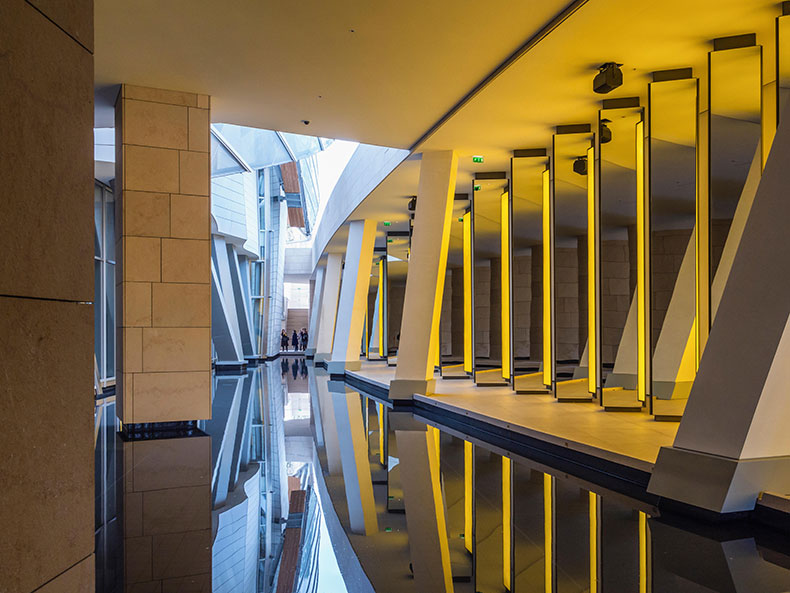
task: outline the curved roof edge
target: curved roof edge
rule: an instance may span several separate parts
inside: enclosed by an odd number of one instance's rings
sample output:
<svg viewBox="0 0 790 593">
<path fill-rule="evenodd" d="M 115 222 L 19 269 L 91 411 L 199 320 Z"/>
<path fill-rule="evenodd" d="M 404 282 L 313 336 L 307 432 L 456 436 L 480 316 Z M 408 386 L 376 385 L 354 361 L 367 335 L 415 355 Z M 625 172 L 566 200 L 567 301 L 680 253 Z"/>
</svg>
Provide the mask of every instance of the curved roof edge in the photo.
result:
<svg viewBox="0 0 790 593">
<path fill-rule="evenodd" d="M 315 239 L 312 248 L 314 270 L 331 239 L 344 224 L 354 211 L 367 197 L 409 154 L 408 150 L 371 145 L 359 144 L 337 182 L 327 203 L 322 217 L 314 232 Z"/>
</svg>

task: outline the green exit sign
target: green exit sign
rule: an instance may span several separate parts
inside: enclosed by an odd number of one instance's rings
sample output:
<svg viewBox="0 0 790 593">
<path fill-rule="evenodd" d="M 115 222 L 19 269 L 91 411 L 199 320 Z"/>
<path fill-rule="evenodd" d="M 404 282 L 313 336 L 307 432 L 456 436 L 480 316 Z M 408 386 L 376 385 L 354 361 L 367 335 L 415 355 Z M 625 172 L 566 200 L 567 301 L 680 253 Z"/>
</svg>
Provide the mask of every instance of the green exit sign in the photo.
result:
<svg viewBox="0 0 790 593">
<path fill-rule="evenodd" d="M 393 239 L 387 239 L 387 243 L 392 243 L 393 241 Z"/>
<path fill-rule="evenodd" d="M 463 222 L 464 218 L 463 217 L 459 217 L 458 220 L 458 222 Z"/>
<path fill-rule="evenodd" d="M 477 155 L 479 156 L 473 156 L 473 163 L 482 163 L 484 162 L 484 158 L 485 157 Z"/>
<path fill-rule="evenodd" d="M 477 184 L 475 184 L 473 189 L 475 190 L 473 191 L 480 191 L 481 189 L 481 185 Z"/>
<path fill-rule="evenodd" d="M 386 228 L 387 227 L 391 226 L 391 222 L 389 221 L 384 221 L 383 224 Z"/>
</svg>

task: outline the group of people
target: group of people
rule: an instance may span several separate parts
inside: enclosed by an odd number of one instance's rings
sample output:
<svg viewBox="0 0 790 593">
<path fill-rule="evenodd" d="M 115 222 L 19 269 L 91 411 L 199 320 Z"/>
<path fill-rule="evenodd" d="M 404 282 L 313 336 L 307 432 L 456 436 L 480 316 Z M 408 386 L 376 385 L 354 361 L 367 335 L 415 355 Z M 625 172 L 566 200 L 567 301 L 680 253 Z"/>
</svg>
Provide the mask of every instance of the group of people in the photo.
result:
<svg viewBox="0 0 790 593">
<path fill-rule="evenodd" d="M 294 328 L 292 335 L 289 340 L 287 332 L 284 328 L 281 333 L 281 351 L 289 351 L 289 342 L 293 351 L 302 351 L 306 350 L 308 341 L 308 333 L 306 328 L 302 328 L 298 334 Z"/>
</svg>

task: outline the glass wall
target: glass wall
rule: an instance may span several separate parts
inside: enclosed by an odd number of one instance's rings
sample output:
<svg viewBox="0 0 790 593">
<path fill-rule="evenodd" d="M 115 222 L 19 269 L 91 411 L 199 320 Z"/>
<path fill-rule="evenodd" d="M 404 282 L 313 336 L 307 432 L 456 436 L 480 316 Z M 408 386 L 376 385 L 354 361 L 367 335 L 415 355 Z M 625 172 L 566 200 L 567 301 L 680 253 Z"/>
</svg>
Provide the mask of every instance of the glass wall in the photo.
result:
<svg viewBox="0 0 790 593">
<path fill-rule="evenodd" d="M 94 301 L 95 375 L 97 386 L 97 393 L 101 391 L 99 387 L 103 388 L 115 384 L 115 219 L 115 201 L 111 188 L 96 181 L 94 188 L 94 223 L 95 237 L 94 264 L 95 296 Z"/>
</svg>

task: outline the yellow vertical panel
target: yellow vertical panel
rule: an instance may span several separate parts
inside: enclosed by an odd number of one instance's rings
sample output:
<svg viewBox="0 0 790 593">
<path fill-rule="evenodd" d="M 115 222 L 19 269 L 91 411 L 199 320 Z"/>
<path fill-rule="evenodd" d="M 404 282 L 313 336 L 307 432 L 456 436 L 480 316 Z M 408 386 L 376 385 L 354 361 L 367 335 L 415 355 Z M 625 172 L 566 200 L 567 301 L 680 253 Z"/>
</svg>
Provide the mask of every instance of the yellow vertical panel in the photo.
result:
<svg viewBox="0 0 790 593">
<path fill-rule="evenodd" d="M 551 264 L 551 216 L 550 183 L 550 173 L 547 168 L 543 173 L 542 227 L 543 259 L 543 382 L 548 388 L 552 383 L 552 361 L 553 357 L 552 342 L 552 318 L 551 311 L 552 307 Z"/>
<path fill-rule="evenodd" d="M 464 441 L 464 541 L 465 547 L 470 553 L 472 550 L 472 522 L 473 506 L 472 495 L 473 491 L 472 476 L 473 466 L 472 459 L 473 451 L 472 442 Z"/>
<path fill-rule="evenodd" d="M 511 590 L 511 518 L 511 461 L 509 457 L 502 456 L 502 509 L 503 531 L 503 580 L 505 588 Z"/>
<path fill-rule="evenodd" d="M 471 213 L 467 212 L 463 218 L 463 250 L 464 294 L 464 371 L 471 373 L 473 368 L 473 351 L 472 320 L 472 277 L 471 228 Z"/>
<path fill-rule="evenodd" d="M 435 441 L 431 437 L 431 435 L 426 433 L 426 443 L 428 451 L 429 468 L 431 477 L 431 486 L 433 507 L 436 511 L 436 525 L 439 533 L 446 535 L 447 531 L 446 515 L 445 506 L 443 498 L 443 491 L 441 485 L 438 450 L 435 445 Z M 444 578 L 444 591 L 453 591 L 452 578 L 452 573 L 450 563 L 448 542 L 446 537 L 441 537 L 439 543 L 443 566 L 435 568 L 442 571 Z"/>
<path fill-rule="evenodd" d="M 647 257 L 647 233 L 649 228 L 647 196 L 645 189 L 644 124 L 641 120 L 636 126 L 636 157 L 637 221 L 637 333 L 637 394 L 639 401 L 645 401 L 647 390 L 647 358 L 651 347 L 648 341 L 648 326 L 650 298 L 647 292 L 649 268 Z"/>
<path fill-rule="evenodd" d="M 695 225 L 696 271 L 695 277 L 696 287 L 696 327 L 697 331 L 696 342 L 697 364 L 701 358 L 702 352 L 706 343 L 710 326 L 710 229 L 709 225 L 710 215 L 710 188 L 708 171 L 710 157 L 709 134 L 703 133 L 698 135 L 696 217 Z M 710 112 L 706 112 L 699 115 L 698 130 L 708 130 Z"/>
<path fill-rule="evenodd" d="M 384 430 L 384 405 L 381 403 L 377 403 L 377 413 L 379 432 L 379 460 L 382 465 L 386 465 L 386 460 L 384 456 L 384 437 L 385 439 Z"/>
<path fill-rule="evenodd" d="M 600 576 L 598 573 L 599 567 L 599 539 L 598 535 L 599 525 L 599 496 L 590 490 L 589 495 L 589 543 L 590 565 L 590 593 L 598 593 L 598 584 Z"/>
<path fill-rule="evenodd" d="M 588 391 L 593 394 L 597 393 L 597 322 L 597 302 L 598 298 L 597 281 L 597 255 L 598 232 L 596 198 L 595 183 L 595 149 L 592 145 L 587 152 L 587 217 L 588 229 L 587 240 L 588 251 L 587 256 L 588 270 Z"/>
<path fill-rule="evenodd" d="M 441 434 L 439 429 L 435 427 L 431 426 L 427 426 L 427 429 L 430 434 L 431 438 L 433 439 L 437 454 L 437 459 L 440 460 L 441 449 L 440 446 L 440 436 Z"/>
<path fill-rule="evenodd" d="M 379 353 L 379 357 L 385 357 L 386 353 L 384 349 L 384 309 L 383 305 L 384 301 L 384 293 L 385 287 L 383 286 L 384 278 L 384 260 L 383 258 L 378 261 L 379 286 L 378 289 L 379 293 L 378 304 L 379 309 L 378 316 L 378 331 Z"/>
<path fill-rule="evenodd" d="M 554 478 L 548 474 L 544 474 L 544 589 L 545 593 L 553 593 L 554 587 L 554 559 L 553 555 L 554 537 Z"/>
<path fill-rule="evenodd" d="M 502 375 L 504 379 L 509 379 L 511 374 L 510 333 L 510 297 L 511 293 L 510 280 L 510 266 L 511 262 L 510 245 L 510 218 L 509 195 L 506 191 L 500 198 L 500 210 L 501 276 L 501 341 L 502 363 Z"/>
</svg>

